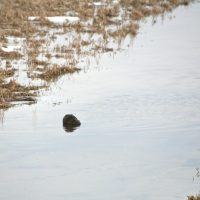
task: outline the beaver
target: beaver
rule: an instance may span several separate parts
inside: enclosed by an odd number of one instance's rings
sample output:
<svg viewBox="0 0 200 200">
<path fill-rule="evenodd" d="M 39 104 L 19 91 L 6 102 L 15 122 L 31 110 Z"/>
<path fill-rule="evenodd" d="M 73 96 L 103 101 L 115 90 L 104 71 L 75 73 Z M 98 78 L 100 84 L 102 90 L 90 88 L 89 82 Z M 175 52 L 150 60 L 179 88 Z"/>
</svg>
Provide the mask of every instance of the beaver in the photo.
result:
<svg viewBox="0 0 200 200">
<path fill-rule="evenodd" d="M 73 114 L 66 114 L 63 119 L 63 125 L 64 129 L 68 132 L 72 132 L 73 131 L 82 124 L 81 123 Z"/>
</svg>

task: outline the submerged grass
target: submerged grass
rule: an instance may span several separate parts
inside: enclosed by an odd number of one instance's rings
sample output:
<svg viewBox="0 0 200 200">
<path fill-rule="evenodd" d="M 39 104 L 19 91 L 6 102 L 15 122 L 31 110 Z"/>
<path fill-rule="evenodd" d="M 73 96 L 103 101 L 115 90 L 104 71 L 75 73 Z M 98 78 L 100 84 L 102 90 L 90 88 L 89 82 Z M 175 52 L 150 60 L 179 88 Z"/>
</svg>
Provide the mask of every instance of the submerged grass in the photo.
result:
<svg viewBox="0 0 200 200">
<path fill-rule="evenodd" d="M 11 77 L 14 75 L 15 71 L 15 69 L 13 68 L 9 69 L 0 69 L 0 78 L 1 82 L 3 77 L 4 80 L 4 78 Z"/>
<path fill-rule="evenodd" d="M 65 74 L 72 74 L 72 73 L 80 71 L 80 68 L 74 67 L 58 66 L 52 66 L 54 67 L 46 68 L 44 72 L 37 76 L 40 78 L 47 81 L 54 81 L 60 77 L 61 76 Z"/>
<path fill-rule="evenodd" d="M 188 196 L 188 200 L 200 200 L 200 194 L 198 194 L 195 196 L 191 195 L 193 196 Z"/>
<path fill-rule="evenodd" d="M 10 107 L 13 105 L 12 102 L 16 102 L 18 101 L 23 102 L 21 101 L 26 102 L 35 103 L 37 94 L 34 92 L 42 88 L 38 86 L 23 86 L 12 80 L 7 83 L 1 82 L 0 85 L 0 109 L 5 109 Z"/>
</svg>

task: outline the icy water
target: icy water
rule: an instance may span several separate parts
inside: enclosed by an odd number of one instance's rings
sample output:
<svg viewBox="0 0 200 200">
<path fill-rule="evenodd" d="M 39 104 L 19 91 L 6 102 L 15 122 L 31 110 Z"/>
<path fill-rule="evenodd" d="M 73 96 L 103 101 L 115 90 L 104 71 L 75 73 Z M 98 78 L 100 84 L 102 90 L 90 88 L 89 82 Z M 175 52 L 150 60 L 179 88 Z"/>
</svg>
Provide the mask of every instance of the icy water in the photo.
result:
<svg viewBox="0 0 200 200">
<path fill-rule="evenodd" d="M 196 3 L 188 7 L 180 7 L 166 17 L 163 22 L 160 18 L 157 23 L 152 26 L 151 20 L 143 24 L 137 37 L 131 46 L 127 48 L 128 40 L 125 41 L 124 50 L 115 55 L 107 54 L 98 59 L 98 64 L 92 61 L 86 70 L 76 75 L 63 77 L 53 85 L 51 90 L 43 94 L 37 105 L 15 107 L 1 114 L 0 137 L 0 199 L 5 200 L 122 200 L 142 199 L 151 200 L 164 200 L 187 199 L 187 195 L 196 194 L 200 189 L 200 183 L 198 169 L 200 165 L 200 39 L 200 4 Z M 67 113 L 73 113 L 81 120 L 82 124 L 80 128 L 71 133 L 65 132 L 62 126 L 62 118 Z"/>
</svg>

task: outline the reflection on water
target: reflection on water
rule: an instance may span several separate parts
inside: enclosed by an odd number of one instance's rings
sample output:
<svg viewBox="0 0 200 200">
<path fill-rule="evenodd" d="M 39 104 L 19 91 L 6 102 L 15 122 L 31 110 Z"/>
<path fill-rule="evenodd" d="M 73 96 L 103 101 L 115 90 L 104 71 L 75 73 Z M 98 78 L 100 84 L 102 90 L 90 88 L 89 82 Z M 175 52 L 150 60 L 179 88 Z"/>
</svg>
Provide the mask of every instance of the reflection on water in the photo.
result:
<svg viewBox="0 0 200 200">
<path fill-rule="evenodd" d="M 75 127 L 69 126 L 63 126 L 64 130 L 69 133 L 73 132 L 80 127 L 80 125 Z"/>
<path fill-rule="evenodd" d="M 4 110 L 2 109 L 0 109 L 0 124 L 4 125 L 3 124 L 4 118 Z"/>
<path fill-rule="evenodd" d="M 0 129 L 0 192 L 0 199 L 13 200 L 41 200 L 45 199 L 52 200 L 58 199 L 83 200 L 108 200 L 112 199 L 119 200 L 139 199 L 158 200 L 171 200 L 186 199 L 188 195 L 195 194 L 200 190 L 200 184 L 198 180 L 200 163 L 200 149 L 199 142 L 200 123 L 200 95 L 199 91 L 200 81 L 199 55 L 200 49 L 200 29 L 198 20 L 200 16 L 200 4 L 195 4 L 187 8 L 183 7 L 176 10 L 176 18 L 172 20 L 165 19 L 164 24 L 159 22 L 152 27 L 151 22 L 141 25 L 140 33 L 134 41 L 134 46 L 112 57 L 104 54 L 99 61 L 99 69 L 93 61 L 87 73 L 82 72 L 70 77 L 63 77 L 53 86 L 51 91 L 43 94 L 37 105 L 16 107 L 6 112 L 3 125 Z M 77 129 L 75 134 L 65 134 L 61 123 L 65 113 L 74 113 L 81 118 L 81 128 Z M 125 41 L 125 47 L 129 44 Z"/>
<path fill-rule="evenodd" d="M 196 170 L 196 172 L 194 176 L 193 177 L 193 181 L 198 180 L 199 180 L 200 176 L 200 173 L 199 168 L 194 169 Z"/>
</svg>

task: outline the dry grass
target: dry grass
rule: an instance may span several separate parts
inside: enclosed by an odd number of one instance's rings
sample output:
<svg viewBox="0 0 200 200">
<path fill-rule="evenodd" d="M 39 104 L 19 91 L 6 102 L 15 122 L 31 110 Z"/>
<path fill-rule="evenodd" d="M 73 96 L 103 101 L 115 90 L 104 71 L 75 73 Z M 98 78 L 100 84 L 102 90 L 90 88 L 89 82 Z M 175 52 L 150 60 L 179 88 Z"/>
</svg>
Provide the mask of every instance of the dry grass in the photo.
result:
<svg viewBox="0 0 200 200">
<path fill-rule="evenodd" d="M 57 66 L 53 66 L 53 67 L 46 68 L 44 72 L 37 76 L 40 78 L 47 81 L 54 81 L 58 79 L 58 77 L 59 77 L 65 74 L 72 74 L 72 73 L 80 71 L 80 69 L 75 67 L 58 66 Z"/>
<path fill-rule="evenodd" d="M 159 15 L 172 10 L 180 5 L 186 6 L 193 0 L 168 0 L 164 1 L 158 0 L 121 0 L 114 5 L 111 0 L 100 0 L 103 4 L 100 6 L 94 6 L 95 0 L 5 0 L 0 0 L 0 60 L 6 60 L 6 70 L 0 66 L 0 108 L 8 107 L 12 101 L 34 101 L 36 96 L 32 96 L 32 90 L 36 91 L 41 88 L 22 86 L 13 81 L 8 83 L 7 78 L 12 76 L 14 80 L 15 71 L 12 67 L 12 62 L 18 60 L 26 60 L 27 77 L 33 80 L 36 78 L 47 82 L 56 81 L 62 74 L 78 72 L 80 68 L 68 66 L 76 66 L 79 62 L 80 57 L 97 55 L 96 53 L 112 52 L 117 49 L 110 48 L 108 44 L 110 40 L 119 44 L 128 36 L 135 37 L 139 27 L 138 22 L 146 17 Z M 23 47 L 23 51 L 13 51 L 9 52 L 3 51 L 2 47 L 9 47 L 9 43 L 8 36 L 11 36 L 24 39 L 25 43 Z M 62 24 L 53 23 L 46 18 L 52 16 L 63 16 L 67 14 L 68 16 L 77 17 L 81 20 L 73 22 L 65 22 Z M 76 35 L 65 43 L 53 45 L 63 35 L 72 35 Z M 50 63 L 53 57 L 58 59 L 61 58 L 66 60 L 66 66 L 59 66 L 54 63 Z M 95 35 L 98 39 L 87 40 L 81 35 L 88 34 L 90 39 Z M 49 60 L 47 61 L 42 61 L 38 59 L 39 55 Z M 36 20 L 30 20 L 29 16 L 35 16 Z M 48 46 L 53 46 L 50 50 Z"/>
<path fill-rule="evenodd" d="M 35 59 L 32 61 L 32 64 L 36 65 L 40 65 L 47 66 L 48 64 L 48 62 L 47 61 L 43 61 Z"/>
<path fill-rule="evenodd" d="M 144 17 L 143 13 L 139 10 L 135 10 L 135 8 L 132 12 L 132 16 L 131 14 L 133 20 L 138 20 L 136 21 L 143 19 L 141 18 L 145 18 Z"/>
<path fill-rule="evenodd" d="M 4 34 L 5 33 L 0 33 L 0 42 L 3 46 L 7 44 L 8 41 Z"/>
<path fill-rule="evenodd" d="M 7 83 L 0 83 L 0 109 L 5 109 L 10 107 L 13 105 L 12 102 L 20 101 L 20 102 L 22 101 L 34 103 L 36 102 L 36 94 L 34 91 L 38 90 L 42 87 L 34 86 L 23 86 L 17 83 L 15 82 L 17 81 L 10 81 Z"/>
<path fill-rule="evenodd" d="M 15 70 L 14 68 L 10 69 L 0 69 L 0 80 L 5 79 L 5 78 L 14 76 Z"/>
<path fill-rule="evenodd" d="M 22 56 L 19 52 L 15 51 L 11 51 L 9 52 L 3 51 L 1 48 L 0 50 L 0 57 L 4 59 L 16 60 L 22 58 Z"/>
</svg>

